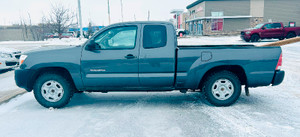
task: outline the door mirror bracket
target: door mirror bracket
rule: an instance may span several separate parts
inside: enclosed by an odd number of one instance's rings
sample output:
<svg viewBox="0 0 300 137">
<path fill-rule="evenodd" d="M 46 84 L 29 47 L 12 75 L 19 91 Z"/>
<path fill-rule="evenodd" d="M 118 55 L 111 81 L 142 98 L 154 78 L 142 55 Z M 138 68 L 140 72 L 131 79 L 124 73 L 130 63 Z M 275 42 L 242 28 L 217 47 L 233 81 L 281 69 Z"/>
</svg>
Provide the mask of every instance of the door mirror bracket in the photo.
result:
<svg viewBox="0 0 300 137">
<path fill-rule="evenodd" d="M 96 50 L 100 50 L 101 48 L 99 44 L 97 43 L 92 39 L 90 40 L 89 41 L 86 45 L 86 49 L 91 51 Z"/>
</svg>

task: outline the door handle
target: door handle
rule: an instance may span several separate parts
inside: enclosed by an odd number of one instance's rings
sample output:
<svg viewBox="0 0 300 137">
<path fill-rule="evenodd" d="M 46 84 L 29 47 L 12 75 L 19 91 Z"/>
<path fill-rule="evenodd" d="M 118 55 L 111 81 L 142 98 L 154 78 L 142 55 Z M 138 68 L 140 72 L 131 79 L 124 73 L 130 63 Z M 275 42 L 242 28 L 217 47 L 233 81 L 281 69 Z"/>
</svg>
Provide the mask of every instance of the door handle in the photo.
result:
<svg viewBox="0 0 300 137">
<path fill-rule="evenodd" d="M 135 56 L 131 54 L 129 54 L 124 57 L 127 59 L 131 59 L 135 58 Z"/>
</svg>

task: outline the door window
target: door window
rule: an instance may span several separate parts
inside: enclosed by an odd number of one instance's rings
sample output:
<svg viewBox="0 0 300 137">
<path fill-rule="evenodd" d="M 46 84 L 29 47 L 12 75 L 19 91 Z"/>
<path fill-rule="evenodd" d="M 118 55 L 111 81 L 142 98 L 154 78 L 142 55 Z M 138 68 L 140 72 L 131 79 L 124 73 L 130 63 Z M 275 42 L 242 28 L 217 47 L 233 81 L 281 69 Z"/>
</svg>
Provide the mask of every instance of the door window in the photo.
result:
<svg viewBox="0 0 300 137">
<path fill-rule="evenodd" d="M 272 29 L 272 27 L 273 29 L 272 24 L 267 24 L 263 27 L 266 29 Z"/>
<path fill-rule="evenodd" d="M 144 27 L 143 38 L 143 47 L 146 49 L 153 48 L 157 48 L 166 46 L 167 40 L 167 36 L 166 27 L 162 25 L 147 25 Z"/>
<path fill-rule="evenodd" d="M 281 24 L 279 23 L 274 23 L 272 26 L 272 28 L 277 28 L 275 29 L 281 28 Z"/>
<path fill-rule="evenodd" d="M 136 41 L 137 29 L 137 27 L 135 26 L 128 26 L 130 27 L 125 27 L 113 28 L 106 31 L 102 33 L 98 36 L 95 39 L 95 43 L 99 44 L 99 45 L 101 48 L 101 50 L 123 49 L 134 49 Z"/>
</svg>

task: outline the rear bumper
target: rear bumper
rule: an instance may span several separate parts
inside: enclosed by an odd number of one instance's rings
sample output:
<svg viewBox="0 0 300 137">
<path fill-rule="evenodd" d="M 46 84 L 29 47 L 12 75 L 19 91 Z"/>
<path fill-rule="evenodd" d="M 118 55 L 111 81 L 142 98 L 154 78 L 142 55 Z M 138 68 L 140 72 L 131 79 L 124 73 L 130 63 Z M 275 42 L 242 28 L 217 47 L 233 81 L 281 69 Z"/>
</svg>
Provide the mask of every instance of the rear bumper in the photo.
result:
<svg viewBox="0 0 300 137">
<path fill-rule="evenodd" d="M 32 89 L 32 84 L 31 80 L 33 76 L 34 72 L 33 70 L 23 69 L 16 69 L 15 72 L 15 80 L 16 84 L 18 87 L 26 89 L 27 91 L 31 91 Z"/>
<path fill-rule="evenodd" d="M 284 78 L 285 72 L 284 71 L 276 70 L 272 81 L 272 86 L 275 86 L 281 84 Z"/>
</svg>

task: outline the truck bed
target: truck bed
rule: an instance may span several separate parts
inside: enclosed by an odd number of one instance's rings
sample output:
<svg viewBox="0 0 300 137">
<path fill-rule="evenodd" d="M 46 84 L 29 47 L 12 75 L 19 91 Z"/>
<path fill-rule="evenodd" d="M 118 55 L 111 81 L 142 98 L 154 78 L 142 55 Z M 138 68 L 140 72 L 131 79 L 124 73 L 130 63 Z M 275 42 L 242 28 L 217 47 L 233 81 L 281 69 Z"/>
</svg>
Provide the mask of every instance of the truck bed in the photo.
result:
<svg viewBox="0 0 300 137">
<path fill-rule="evenodd" d="M 233 44 L 235 45 L 231 44 L 227 44 L 229 45 L 178 45 L 179 48 L 187 48 L 202 47 L 252 47 L 256 45 L 244 44 Z"/>
<path fill-rule="evenodd" d="M 247 79 L 247 83 L 249 87 L 255 87 L 265 85 L 265 86 L 269 85 L 272 81 L 274 75 L 277 62 L 280 56 L 281 51 L 281 47 L 256 47 L 252 45 L 196 45 L 190 46 L 186 45 L 184 46 L 180 45 L 182 46 L 178 46 L 177 74 L 176 81 L 178 87 L 182 87 L 197 88 L 198 85 L 194 85 L 195 83 L 199 83 L 201 78 L 204 76 L 207 71 L 217 66 L 238 66 L 242 68 L 245 72 Z"/>
</svg>

